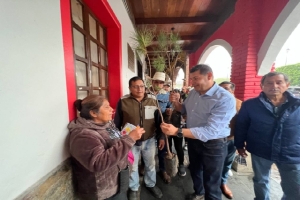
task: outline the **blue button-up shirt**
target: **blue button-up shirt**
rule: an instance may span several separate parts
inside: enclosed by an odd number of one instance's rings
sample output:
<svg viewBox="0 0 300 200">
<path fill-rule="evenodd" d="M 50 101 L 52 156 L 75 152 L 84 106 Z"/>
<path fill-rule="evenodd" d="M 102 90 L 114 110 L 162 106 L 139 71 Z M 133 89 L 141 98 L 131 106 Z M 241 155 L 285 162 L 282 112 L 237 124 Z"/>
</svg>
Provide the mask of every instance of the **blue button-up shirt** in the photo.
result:
<svg viewBox="0 0 300 200">
<path fill-rule="evenodd" d="M 230 93 L 215 83 L 205 94 L 200 95 L 198 91 L 192 90 L 189 94 L 187 98 L 184 102 L 182 109 L 182 113 L 187 115 L 187 128 L 189 128 L 194 137 L 204 142 L 214 139 L 224 138 L 230 135 L 230 131 L 229 124 L 232 118 L 236 113 L 236 102 L 234 96 Z"/>
</svg>

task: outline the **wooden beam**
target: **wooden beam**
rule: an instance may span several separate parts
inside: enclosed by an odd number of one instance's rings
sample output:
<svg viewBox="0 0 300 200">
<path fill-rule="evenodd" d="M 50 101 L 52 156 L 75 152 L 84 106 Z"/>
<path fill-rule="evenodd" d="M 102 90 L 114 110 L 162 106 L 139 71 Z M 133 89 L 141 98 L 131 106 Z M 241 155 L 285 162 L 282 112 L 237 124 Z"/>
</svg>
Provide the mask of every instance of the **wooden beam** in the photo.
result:
<svg viewBox="0 0 300 200">
<path fill-rule="evenodd" d="M 153 18 L 135 18 L 135 22 L 137 25 L 140 24 L 179 24 L 186 23 L 201 24 L 205 24 L 209 22 L 213 22 L 217 20 L 218 19 L 218 15 L 214 15 L 208 14 L 203 16 L 189 17 L 171 17 Z"/>
</svg>

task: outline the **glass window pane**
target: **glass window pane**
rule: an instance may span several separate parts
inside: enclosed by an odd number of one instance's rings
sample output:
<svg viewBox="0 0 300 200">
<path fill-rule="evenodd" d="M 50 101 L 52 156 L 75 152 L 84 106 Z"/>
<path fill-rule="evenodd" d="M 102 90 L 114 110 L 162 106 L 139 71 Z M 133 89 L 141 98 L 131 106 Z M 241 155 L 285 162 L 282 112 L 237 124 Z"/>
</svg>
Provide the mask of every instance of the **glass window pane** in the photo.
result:
<svg viewBox="0 0 300 200">
<path fill-rule="evenodd" d="M 99 33 L 100 43 L 105 46 L 104 40 L 105 42 L 104 37 L 105 39 L 104 32 L 104 31 L 102 27 L 100 25 L 99 28 Z"/>
<path fill-rule="evenodd" d="M 82 5 L 76 0 L 71 0 L 71 5 L 72 15 L 72 19 L 76 24 L 82 28 L 83 28 L 83 22 Z"/>
<path fill-rule="evenodd" d="M 100 95 L 100 90 L 93 90 L 93 94 L 96 95 Z"/>
<path fill-rule="evenodd" d="M 90 40 L 91 52 L 91 60 L 96 63 L 98 63 L 97 56 L 98 55 L 97 48 L 97 44 L 91 41 Z"/>
<path fill-rule="evenodd" d="M 85 42 L 84 35 L 78 31 L 74 28 L 73 29 L 73 36 L 74 44 L 75 54 L 79 56 L 84 58 L 86 57 L 85 54 L 86 56 L 85 49 Z"/>
<path fill-rule="evenodd" d="M 97 39 L 96 24 L 96 22 L 94 18 L 90 15 L 89 16 L 89 23 L 90 35 L 96 39 Z"/>
<path fill-rule="evenodd" d="M 106 67 L 106 51 L 102 48 L 100 48 L 100 64 L 105 67 Z"/>
<path fill-rule="evenodd" d="M 76 61 L 76 80 L 77 86 L 87 86 L 87 71 L 86 64 L 82 62 L 78 61 Z"/>
<path fill-rule="evenodd" d="M 102 96 L 106 98 L 108 98 L 108 94 L 107 90 L 101 90 L 101 96 Z"/>
<path fill-rule="evenodd" d="M 77 99 L 83 99 L 88 96 L 88 91 L 77 91 Z"/>
<path fill-rule="evenodd" d="M 94 87 L 99 87 L 100 86 L 99 81 L 99 69 L 97 67 L 93 66 L 92 67 L 92 83 Z"/>
<path fill-rule="evenodd" d="M 107 87 L 108 85 L 107 81 L 108 83 L 108 77 L 107 79 L 108 75 L 107 71 L 101 69 L 101 75 L 100 73 L 101 77 L 100 79 L 101 81 L 101 86 L 103 87 Z"/>
</svg>

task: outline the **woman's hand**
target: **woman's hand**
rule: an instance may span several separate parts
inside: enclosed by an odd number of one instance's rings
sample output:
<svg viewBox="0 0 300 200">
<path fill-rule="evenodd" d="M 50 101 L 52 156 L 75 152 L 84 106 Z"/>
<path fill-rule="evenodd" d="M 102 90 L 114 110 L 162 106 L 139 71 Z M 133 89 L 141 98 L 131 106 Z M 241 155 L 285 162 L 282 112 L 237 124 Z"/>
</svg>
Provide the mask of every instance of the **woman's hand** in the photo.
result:
<svg viewBox="0 0 300 200">
<path fill-rule="evenodd" d="M 138 126 L 128 134 L 131 138 L 135 141 L 139 140 L 141 137 L 145 132 L 144 128 L 141 128 Z"/>
</svg>

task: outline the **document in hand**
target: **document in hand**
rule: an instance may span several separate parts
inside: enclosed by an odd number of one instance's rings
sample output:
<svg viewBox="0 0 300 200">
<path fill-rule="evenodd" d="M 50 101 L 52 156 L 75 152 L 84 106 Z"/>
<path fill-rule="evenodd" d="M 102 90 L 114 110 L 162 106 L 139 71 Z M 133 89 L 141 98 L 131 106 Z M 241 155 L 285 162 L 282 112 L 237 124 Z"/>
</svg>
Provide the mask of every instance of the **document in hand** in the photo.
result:
<svg viewBox="0 0 300 200">
<path fill-rule="evenodd" d="M 121 135 L 123 136 L 124 135 L 128 135 L 130 132 L 136 128 L 137 127 L 129 123 L 128 124 L 127 122 L 121 131 Z"/>
</svg>

